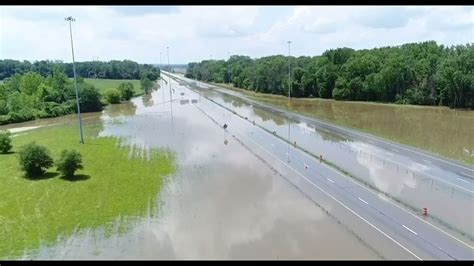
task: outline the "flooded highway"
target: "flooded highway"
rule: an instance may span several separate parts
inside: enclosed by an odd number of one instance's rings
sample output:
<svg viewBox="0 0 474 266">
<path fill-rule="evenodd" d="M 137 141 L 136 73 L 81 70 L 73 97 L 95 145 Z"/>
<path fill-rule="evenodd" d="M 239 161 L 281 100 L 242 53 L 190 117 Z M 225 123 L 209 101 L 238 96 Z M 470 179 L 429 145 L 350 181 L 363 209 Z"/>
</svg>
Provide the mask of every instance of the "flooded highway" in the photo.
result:
<svg viewBox="0 0 474 266">
<path fill-rule="evenodd" d="M 290 172 L 272 167 L 279 164 L 269 158 L 262 158 L 200 111 L 195 105 L 201 103 L 198 96 L 187 97 L 191 92 L 174 84 L 173 102 L 169 102 L 168 90 L 159 89 L 147 97 L 135 98 L 131 104 L 113 105 L 107 108 L 100 117 L 103 124 L 99 136 L 115 136 L 144 149 L 148 147 L 161 147 L 173 149 L 177 155 L 177 174 L 168 180 L 156 203 L 160 205 L 158 217 L 145 217 L 131 227 L 130 231 L 107 236 L 100 230 L 81 232 L 51 247 L 44 246 L 38 251 L 25 253 L 23 259 L 246 259 L 376 259 L 397 257 L 384 249 L 370 244 L 351 229 L 331 214 L 332 203 L 325 204 L 325 208 L 300 191 L 285 178 Z M 190 102 L 179 102 L 184 97 Z"/>
<path fill-rule="evenodd" d="M 472 171 L 466 170 L 468 176 L 462 176 L 424 161 L 412 161 L 409 157 L 400 156 L 394 151 L 388 151 L 368 142 L 364 142 L 308 124 L 303 121 L 289 120 L 285 115 L 243 100 L 233 96 L 236 92 L 222 93 L 219 89 L 206 84 L 180 78 L 179 79 L 182 84 L 188 84 L 207 97 L 211 98 L 214 102 L 243 117 L 283 139 L 297 145 L 317 157 L 320 155 L 346 172 L 363 184 L 383 193 L 418 214 L 424 206 L 430 211 L 429 219 L 459 237 L 464 238 L 472 243 L 473 239 L 474 226 L 473 183 L 469 176 Z"/>
</svg>

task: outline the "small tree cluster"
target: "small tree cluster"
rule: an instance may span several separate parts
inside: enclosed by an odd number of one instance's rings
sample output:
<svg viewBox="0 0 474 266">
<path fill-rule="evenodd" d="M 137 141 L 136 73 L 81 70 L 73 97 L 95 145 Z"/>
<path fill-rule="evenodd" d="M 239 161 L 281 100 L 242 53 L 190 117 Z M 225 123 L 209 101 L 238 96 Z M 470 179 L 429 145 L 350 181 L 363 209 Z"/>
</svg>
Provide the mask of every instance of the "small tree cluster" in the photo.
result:
<svg viewBox="0 0 474 266">
<path fill-rule="evenodd" d="M 8 131 L 0 131 L 0 153 L 4 154 L 8 153 L 11 149 L 12 148 L 10 132 Z"/>
<path fill-rule="evenodd" d="M 43 175 L 48 168 L 52 167 L 54 163 L 49 151 L 46 147 L 39 145 L 34 142 L 32 142 L 23 147 L 19 153 L 19 162 L 22 170 L 25 171 L 27 176 L 31 178 L 37 178 Z M 64 177 L 70 178 L 74 177 L 75 170 L 83 169 L 82 161 L 82 157 L 80 153 L 74 150 L 63 150 L 60 155 L 60 157 L 56 164 L 58 171 L 62 173 Z"/>
</svg>

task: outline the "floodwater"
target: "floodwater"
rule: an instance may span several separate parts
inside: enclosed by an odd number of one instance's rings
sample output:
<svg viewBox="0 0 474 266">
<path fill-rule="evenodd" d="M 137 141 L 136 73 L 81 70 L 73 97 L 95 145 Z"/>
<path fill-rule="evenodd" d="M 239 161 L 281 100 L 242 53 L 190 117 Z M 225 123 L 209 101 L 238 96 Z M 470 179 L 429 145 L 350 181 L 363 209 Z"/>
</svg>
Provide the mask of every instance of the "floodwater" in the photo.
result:
<svg viewBox="0 0 474 266">
<path fill-rule="evenodd" d="M 315 128 L 302 122 L 288 121 L 285 117 L 265 109 L 255 107 L 233 96 L 220 94 L 208 89 L 206 84 L 197 84 L 192 87 L 215 102 L 240 115 L 283 138 L 287 139 L 290 132 L 290 143 L 297 141 L 298 145 L 315 155 L 324 154 L 324 158 L 349 172 L 358 180 L 364 184 L 382 192 L 405 205 L 418 211 L 423 207 L 428 207 L 430 214 L 430 219 L 455 235 L 471 243 L 474 239 L 474 204 L 473 193 L 453 187 L 427 175 L 434 170 L 441 171 L 409 160 L 404 161 L 404 165 L 393 163 L 382 150 L 377 147 L 346 138 L 323 129 Z M 466 187 L 471 190 L 474 188 L 473 183 Z M 187 82 L 179 81 L 183 86 Z M 450 174 L 443 171 L 443 175 Z"/>
<path fill-rule="evenodd" d="M 456 110 L 445 107 L 409 106 L 403 105 L 340 101 L 320 99 L 304 99 L 292 98 L 292 110 L 327 121 L 363 130 L 376 135 L 448 157 L 454 158 L 474 165 L 474 110 Z M 287 98 L 282 96 L 264 95 L 250 93 L 249 96 L 263 102 L 286 108 Z"/>
<path fill-rule="evenodd" d="M 156 203 L 161 206 L 157 217 L 144 217 L 128 232 L 107 237 L 99 230 L 80 232 L 51 247 L 42 247 L 39 251 L 25 254 L 24 259 L 379 259 L 384 247 L 370 246 L 327 212 L 332 210 L 323 209 L 291 184 L 285 177 L 286 172 L 280 172 L 270 166 L 276 163 L 259 157 L 235 137 L 227 134 L 224 130 L 196 108 L 201 102 L 198 95 L 172 82 L 176 90 L 170 103 L 167 87 L 157 90 L 147 97 L 134 98 L 131 104 L 109 106 L 100 117 L 104 126 L 98 135 L 120 137 L 130 143 L 144 148 L 151 147 L 169 148 L 176 152 L 178 170 L 175 175 L 168 180 Z"/>
</svg>

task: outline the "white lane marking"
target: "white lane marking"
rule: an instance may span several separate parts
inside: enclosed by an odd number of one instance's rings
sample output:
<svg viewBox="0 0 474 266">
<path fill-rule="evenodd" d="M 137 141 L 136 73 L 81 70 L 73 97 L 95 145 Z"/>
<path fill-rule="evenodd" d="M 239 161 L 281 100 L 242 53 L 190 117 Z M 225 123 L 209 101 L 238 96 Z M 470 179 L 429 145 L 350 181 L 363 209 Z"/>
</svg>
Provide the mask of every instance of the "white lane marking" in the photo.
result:
<svg viewBox="0 0 474 266">
<path fill-rule="evenodd" d="M 368 205 L 368 202 L 367 202 L 359 197 L 358 198 L 359 200 Z"/>
<path fill-rule="evenodd" d="M 336 182 L 332 180 L 333 179 L 327 178 L 326 178 L 329 182 L 334 183 Z"/>
<path fill-rule="evenodd" d="M 317 188 L 329 197 L 338 203 L 353 214 L 365 222 L 380 233 L 382 234 L 393 242 L 395 243 L 403 249 L 419 260 L 423 260 L 407 248 L 397 241 L 388 235 L 380 229 L 374 225 L 350 208 L 333 196 L 307 178 L 301 174 L 295 169 L 287 164 L 279 158 L 265 149 L 265 148 L 251 139 L 243 135 L 246 138 L 261 148 L 276 159 L 293 171 L 315 187 Z"/>
<path fill-rule="evenodd" d="M 397 153 L 399 152 L 397 149 L 391 148 L 390 147 L 391 150 Z"/>
<path fill-rule="evenodd" d="M 462 181 L 469 184 L 470 182 L 461 178 L 456 178 L 459 179 L 461 181 Z"/>
<path fill-rule="evenodd" d="M 394 154 L 389 152 L 385 152 L 389 155 L 392 156 L 394 156 Z"/>
<path fill-rule="evenodd" d="M 271 145 L 273 148 L 275 146 L 272 142 Z"/>
<path fill-rule="evenodd" d="M 465 172 L 462 172 L 460 173 L 466 176 L 471 177 L 471 175 L 470 174 Z"/>
<path fill-rule="evenodd" d="M 368 140 L 369 143 L 374 144 L 374 142 L 370 140 Z"/>
<path fill-rule="evenodd" d="M 394 206 L 422 222 L 426 223 L 427 224 L 455 240 L 462 244 L 471 249 L 474 249 L 474 247 L 466 243 L 454 236 L 450 234 L 442 229 L 419 217 L 398 204 L 393 200 L 382 195 L 383 199 L 384 198 Z M 340 175 L 343 178 L 357 185 L 367 191 L 377 196 L 382 196 L 377 193 L 378 192 L 373 191 L 348 177 L 339 173 L 336 174 Z M 304 152 L 303 155 L 311 158 L 314 158 L 305 153 Z M 328 168 L 330 167 L 325 165 L 323 166 L 333 171 L 335 170 L 331 168 Z M 329 182 L 335 183 L 334 181 L 328 178 L 327 178 Z M 439 179 L 429 174 L 425 173 L 426 174 L 433 177 L 433 178 L 437 179 Z M 259 146 L 263 148 L 261 145 L 257 145 Z M 270 153 L 271 155 L 275 157 L 274 155 Z M 295 171 L 292 167 L 291 169 Z M 443 181 L 442 179 L 439 180 Z M 269 153 L 268 150 L 267 153 Z M 264 129 L 259 129 L 262 130 Z M 467 169 L 470 170 L 472 169 Z"/>
<path fill-rule="evenodd" d="M 432 164 L 431 163 L 431 161 L 424 159 L 422 159 L 424 162 Z"/>
<path fill-rule="evenodd" d="M 418 235 L 418 233 L 417 233 L 411 229 L 404 225 L 402 225 L 403 227 L 412 233 L 416 235 Z"/>
</svg>

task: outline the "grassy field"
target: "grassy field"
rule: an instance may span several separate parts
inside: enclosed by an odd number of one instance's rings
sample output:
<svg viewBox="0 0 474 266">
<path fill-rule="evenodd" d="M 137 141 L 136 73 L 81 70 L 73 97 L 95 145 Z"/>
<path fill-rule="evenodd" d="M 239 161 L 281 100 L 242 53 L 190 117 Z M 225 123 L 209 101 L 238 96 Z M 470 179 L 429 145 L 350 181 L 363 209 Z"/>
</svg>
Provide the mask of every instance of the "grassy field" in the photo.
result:
<svg viewBox="0 0 474 266">
<path fill-rule="evenodd" d="M 444 107 L 437 107 L 366 102 L 337 101 L 330 99 L 308 98 L 292 98 L 290 110 L 298 113 L 343 126 L 366 132 L 383 138 L 425 150 L 474 165 L 474 156 L 466 155 L 465 148 L 474 154 L 474 142 L 471 137 L 474 130 L 474 110 L 455 110 Z M 214 84 L 242 93 L 251 99 L 257 101 L 283 109 L 287 109 L 288 97 L 286 96 L 258 93 L 233 87 L 226 84 Z"/>
<path fill-rule="evenodd" d="M 110 137 L 109 138 L 86 136 L 84 145 L 78 143 L 77 127 L 73 125 L 44 127 L 13 137 L 13 153 L 0 155 L 0 258 L 18 258 L 27 250 L 36 250 L 41 244 L 50 245 L 75 233 L 81 233 L 85 229 L 104 228 L 106 233 L 123 232 L 133 220 L 148 213 L 155 214 L 158 208 L 154 203 L 166 176 L 172 173 L 175 169 L 173 153 L 162 150 L 151 150 L 149 158 L 144 159 L 134 147 L 119 146 L 120 140 Z M 20 147 L 32 141 L 50 148 L 54 161 L 58 158 L 60 151 L 65 148 L 78 150 L 82 154 L 84 169 L 76 172 L 77 180 L 73 181 L 62 178 L 55 167 L 49 169 L 41 180 L 29 180 L 19 169 L 17 153 Z M 97 128 L 86 127 L 84 132 L 98 132 Z"/>
<path fill-rule="evenodd" d="M 85 78 L 84 81 L 93 85 L 98 88 L 102 95 L 103 94 L 112 89 L 116 89 L 121 83 L 126 82 L 130 82 L 133 84 L 134 88 L 134 96 L 139 96 L 143 94 L 144 93 L 142 89 L 140 84 L 140 80 L 125 80 L 107 79 L 103 79 Z"/>
</svg>

